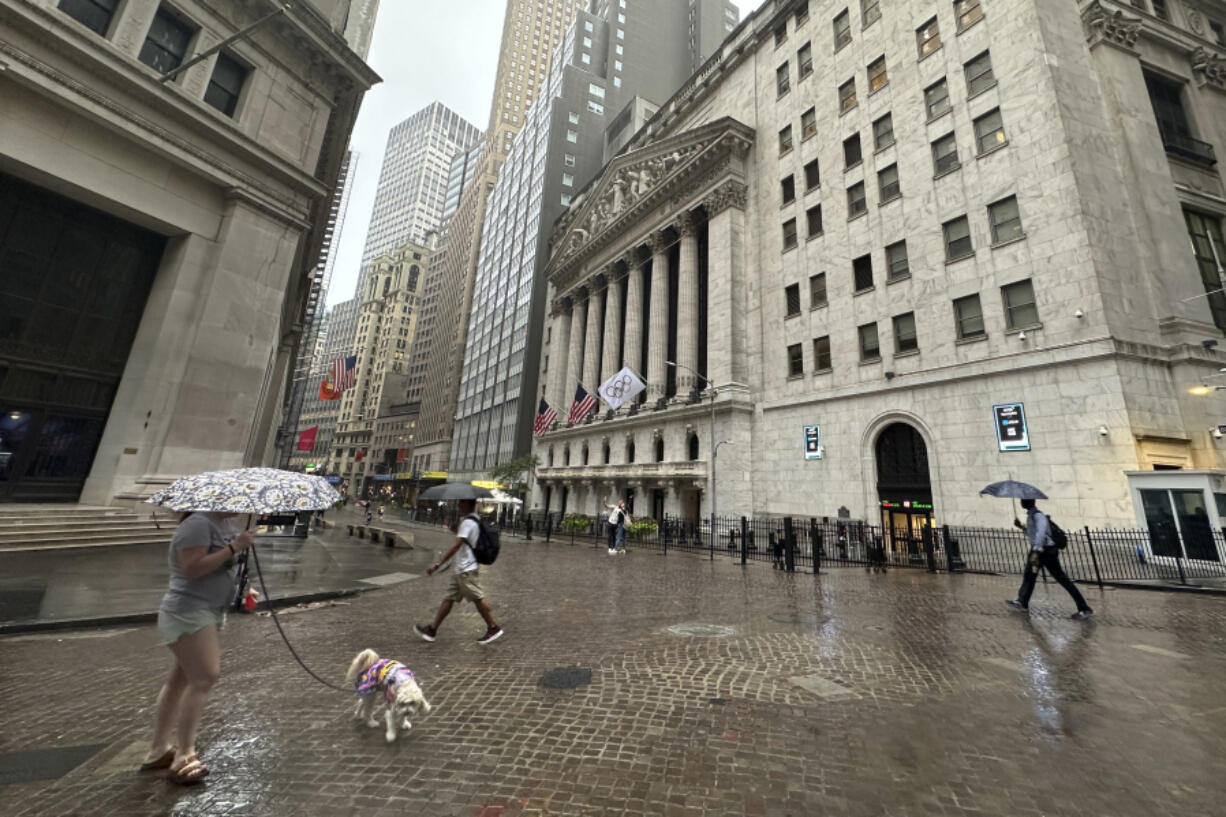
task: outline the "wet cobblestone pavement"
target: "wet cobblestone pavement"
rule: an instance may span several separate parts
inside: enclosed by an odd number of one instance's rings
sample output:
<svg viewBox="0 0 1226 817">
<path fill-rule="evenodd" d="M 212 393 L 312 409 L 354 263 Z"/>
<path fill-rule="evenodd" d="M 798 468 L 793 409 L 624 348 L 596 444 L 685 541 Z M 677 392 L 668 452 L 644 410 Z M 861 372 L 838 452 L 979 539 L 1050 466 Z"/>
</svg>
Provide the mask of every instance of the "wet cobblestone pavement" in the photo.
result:
<svg viewBox="0 0 1226 817">
<path fill-rule="evenodd" d="M 446 587 L 445 576 L 412 580 L 330 607 L 283 616 L 284 626 L 308 664 L 339 683 L 354 652 L 365 646 L 410 665 L 436 709 L 393 745 L 350 719 L 352 697 L 320 687 L 295 665 L 268 618 L 243 617 L 226 629 L 222 679 L 206 710 L 199 749 L 214 772 L 203 786 L 185 790 L 134 771 L 148 735 L 154 698 L 170 659 L 151 626 L 0 638 L 0 759 L 19 760 L 29 751 L 104 746 L 58 778 L 0 785 L 0 813 L 7 815 L 453 815 L 465 817 L 532 815 L 891 815 L 1221 815 L 1226 797 L 1226 603 L 1215 598 L 1136 591 L 1086 591 L 1099 614 L 1088 624 L 1067 620 L 1073 605 L 1055 585 L 1037 589 L 1029 619 L 1006 609 L 1016 579 L 839 569 L 818 577 L 677 554 L 608 557 L 603 548 L 509 541 L 483 581 L 506 636 L 487 648 L 475 644 L 484 627 L 470 605 L 453 612 L 433 645 L 416 639 L 410 625 L 430 618 Z M 443 546 L 444 536 L 419 532 L 418 544 Z"/>
</svg>

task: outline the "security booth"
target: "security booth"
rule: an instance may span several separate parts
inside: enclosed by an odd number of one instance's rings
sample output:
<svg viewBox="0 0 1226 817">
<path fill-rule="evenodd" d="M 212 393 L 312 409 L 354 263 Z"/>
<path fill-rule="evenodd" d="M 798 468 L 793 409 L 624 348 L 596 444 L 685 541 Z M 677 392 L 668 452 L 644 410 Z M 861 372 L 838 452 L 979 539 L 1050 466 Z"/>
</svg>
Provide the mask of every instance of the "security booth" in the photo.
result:
<svg viewBox="0 0 1226 817">
<path fill-rule="evenodd" d="M 1214 470 L 1159 470 L 1126 472 L 1138 525 L 1149 533 L 1145 556 L 1160 564 L 1172 564 L 1178 559 L 1220 564 L 1225 561 L 1226 541 L 1226 472 Z"/>
</svg>

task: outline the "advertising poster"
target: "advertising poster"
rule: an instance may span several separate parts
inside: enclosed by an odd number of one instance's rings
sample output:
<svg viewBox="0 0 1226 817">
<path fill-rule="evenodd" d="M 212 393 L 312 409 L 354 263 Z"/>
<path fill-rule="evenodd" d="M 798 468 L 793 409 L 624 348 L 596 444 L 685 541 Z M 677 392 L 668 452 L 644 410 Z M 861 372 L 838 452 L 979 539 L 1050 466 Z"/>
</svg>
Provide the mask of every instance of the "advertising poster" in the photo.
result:
<svg viewBox="0 0 1226 817">
<path fill-rule="evenodd" d="M 822 458 L 820 431 L 820 426 L 816 425 L 809 425 L 804 427 L 804 442 L 803 446 L 804 454 L 806 460 L 818 460 Z"/>
<path fill-rule="evenodd" d="M 999 449 L 1002 452 L 1027 451 L 1031 450 L 1024 412 L 1023 403 L 1010 403 L 993 406 L 993 410 Z"/>
</svg>

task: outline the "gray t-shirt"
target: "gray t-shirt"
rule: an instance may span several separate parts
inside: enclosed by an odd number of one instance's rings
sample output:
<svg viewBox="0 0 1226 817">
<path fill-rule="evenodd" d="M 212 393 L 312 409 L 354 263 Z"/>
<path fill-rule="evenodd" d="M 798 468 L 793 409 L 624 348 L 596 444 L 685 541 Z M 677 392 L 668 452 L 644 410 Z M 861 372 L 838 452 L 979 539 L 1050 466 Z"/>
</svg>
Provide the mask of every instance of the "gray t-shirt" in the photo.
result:
<svg viewBox="0 0 1226 817">
<path fill-rule="evenodd" d="M 238 570 L 237 562 L 225 564 L 209 574 L 191 580 L 180 572 L 178 561 L 179 551 L 186 548 L 207 547 L 209 553 L 224 549 L 235 536 L 221 523 L 202 513 L 192 513 L 179 524 L 170 544 L 168 558 L 170 577 L 168 590 L 161 601 L 160 610 L 177 613 L 199 610 L 224 608 L 232 601 Z"/>
</svg>

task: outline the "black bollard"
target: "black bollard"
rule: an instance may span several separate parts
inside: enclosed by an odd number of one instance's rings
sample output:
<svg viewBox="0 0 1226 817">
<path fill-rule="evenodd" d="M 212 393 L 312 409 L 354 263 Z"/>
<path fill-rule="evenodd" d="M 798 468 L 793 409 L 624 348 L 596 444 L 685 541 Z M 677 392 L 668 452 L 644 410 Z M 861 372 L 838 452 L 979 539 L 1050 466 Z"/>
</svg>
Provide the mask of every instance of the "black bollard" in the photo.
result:
<svg viewBox="0 0 1226 817">
<path fill-rule="evenodd" d="M 795 536 L 792 517 L 784 517 L 784 550 L 785 568 L 787 572 L 795 572 Z"/>
<path fill-rule="evenodd" d="M 810 541 L 813 564 L 813 572 L 815 575 L 820 573 L 820 547 L 818 543 L 819 536 L 817 522 L 816 518 L 810 518 Z"/>
</svg>

